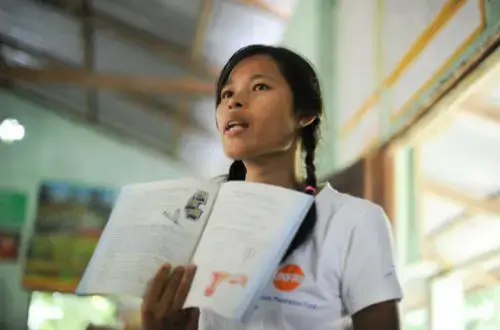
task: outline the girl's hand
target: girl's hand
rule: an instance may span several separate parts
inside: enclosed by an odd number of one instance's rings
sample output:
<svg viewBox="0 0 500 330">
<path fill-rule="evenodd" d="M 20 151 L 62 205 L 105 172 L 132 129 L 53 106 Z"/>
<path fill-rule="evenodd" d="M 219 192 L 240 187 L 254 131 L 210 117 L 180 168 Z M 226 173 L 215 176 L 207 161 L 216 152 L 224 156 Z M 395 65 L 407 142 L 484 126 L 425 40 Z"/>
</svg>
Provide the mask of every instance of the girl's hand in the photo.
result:
<svg viewBox="0 0 500 330">
<path fill-rule="evenodd" d="M 144 330 L 196 330 L 198 326 L 199 313 L 199 309 L 182 309 L 193 280 L 196 268 L 192 265 L 185 267 L 181 266 L 177 267 L 173 270 L 171 264 L 166 264 L 160 268 L 150 283 L 145 294 L 142 305 L 142 322 Z"/>
</svg>

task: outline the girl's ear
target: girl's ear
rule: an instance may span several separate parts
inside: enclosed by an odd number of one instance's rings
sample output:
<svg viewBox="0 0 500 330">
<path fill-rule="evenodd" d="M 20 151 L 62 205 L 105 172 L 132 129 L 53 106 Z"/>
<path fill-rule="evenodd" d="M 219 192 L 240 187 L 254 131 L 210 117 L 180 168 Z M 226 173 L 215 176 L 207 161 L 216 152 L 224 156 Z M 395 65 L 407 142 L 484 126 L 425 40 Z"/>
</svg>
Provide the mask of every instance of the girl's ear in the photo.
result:
<svg viewBox="0 0 500 330">
<path fill-rule="evenodd" d="M 309 125 L 315 121 L 317 117 L 315 116 L 302 116 L 299 121 L 299 125 L 301 128 L 305 127 Z"/>
</svg>

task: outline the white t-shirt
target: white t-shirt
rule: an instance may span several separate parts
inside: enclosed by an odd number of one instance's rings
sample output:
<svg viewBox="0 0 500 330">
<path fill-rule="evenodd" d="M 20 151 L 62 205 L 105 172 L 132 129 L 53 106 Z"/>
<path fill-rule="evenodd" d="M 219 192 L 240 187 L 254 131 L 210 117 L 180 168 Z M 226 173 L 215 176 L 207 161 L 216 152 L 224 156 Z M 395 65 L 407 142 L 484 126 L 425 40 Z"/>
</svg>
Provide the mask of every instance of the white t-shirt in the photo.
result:
<svg viewBox="0 0 500 330">
<path fill-rule="evenodd" d="M 277 270 L 274 278 L 266 287 L 249 322 L 244 325 L 222 318 L 208 311 L 201 312 L 198 330 L 332 330 L 343 329 L 351 323 L 349 316 L 371 305 L 388 300 L 398 300 L 402 298 L 402 291 L 395 270 L 392 249 L 392 236 L 389 222 L 382 208 L 368 201 L 335 191 L 331 186 L 327 185 L 316 197 L 317 214 L 318 218 L 314 232 L 310 240 L 294 252 Z"/>
</svg>

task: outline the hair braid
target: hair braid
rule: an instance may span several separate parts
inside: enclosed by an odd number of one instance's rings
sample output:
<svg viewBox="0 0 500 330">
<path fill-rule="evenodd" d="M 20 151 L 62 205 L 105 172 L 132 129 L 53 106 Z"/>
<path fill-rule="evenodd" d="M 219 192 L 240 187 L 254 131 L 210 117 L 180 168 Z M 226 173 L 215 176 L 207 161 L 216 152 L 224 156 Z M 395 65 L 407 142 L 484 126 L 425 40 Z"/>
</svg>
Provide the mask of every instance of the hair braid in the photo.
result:
<svg viewBox="0 0 500 330">
<path fill-rule="evenodd" d="M 302 129 L 302 150 L 305 154 L 304 158 L 306 174 L 305 186 L 314 188 L 314 192 L 306 188 L 305 193 L 314 195 L 317 187 L 317 182 L 315 162 L 315 153 L 318 137 L 319 118 L 316 118 L 312 123 Z M 313 203 L 286 252 L 282 259 L 284 261 L 296 250 L 305 243 L 313 232 L 317 219 L 317 211 L 315 201 Z"/>
<path fill-rule="evenodd" d="M 317 145 L 318 137 L 317 135 L 319 122 L 319 118 L 316 118 L 311 124 L 303 128 L 302 133 L 302 150 L 305 154 L 304 158 L 306 174 L 306 186 L 310 186 L 316 189 L 317 187 L 317 180 L 315 162 L 315 152 Z"/>
<path fill-rule="evenodd" d="M 246 177 L 246 168 L 242 160 L 235 160 L 231 165 L 229 169 L 228 177 L 228 181 L 244 181 Z"/>
</svg>

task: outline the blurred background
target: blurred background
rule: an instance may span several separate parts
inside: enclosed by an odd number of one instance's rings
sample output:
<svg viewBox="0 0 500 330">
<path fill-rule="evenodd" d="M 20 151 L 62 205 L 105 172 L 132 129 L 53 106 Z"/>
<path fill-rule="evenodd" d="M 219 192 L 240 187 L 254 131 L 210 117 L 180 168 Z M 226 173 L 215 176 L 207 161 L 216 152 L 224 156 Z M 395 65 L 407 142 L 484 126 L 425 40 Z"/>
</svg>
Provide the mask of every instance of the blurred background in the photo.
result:
<svg viewBox="0 0 500 330">
<path fill-rule="evenodd" d="M 108 217 L 121 184 L 175 178 L 191 175 L 209 177 L 226 172 L 229 162 L 222 154 L 215 128 L 214 82 L 220 69 L 236 49 L 254 43 L 284 45 L 306 56 L 318 70 L 325 97 L 326 113 L 317 167 L 321 178 L 339 190 L 382 204 L 393 224 L 399 273 L 406 293 L 400 312 L 404 330 L 500 330 L 500 49 L 500 0 L 37 0 L 0 0 L 0 330 L 83 330 L 89 325 L 115 325 L 122 321 L 137 322 L 136 302 L 119 302 L 99 296 L 82 298 L 72 295 Z"/>
</svg>

